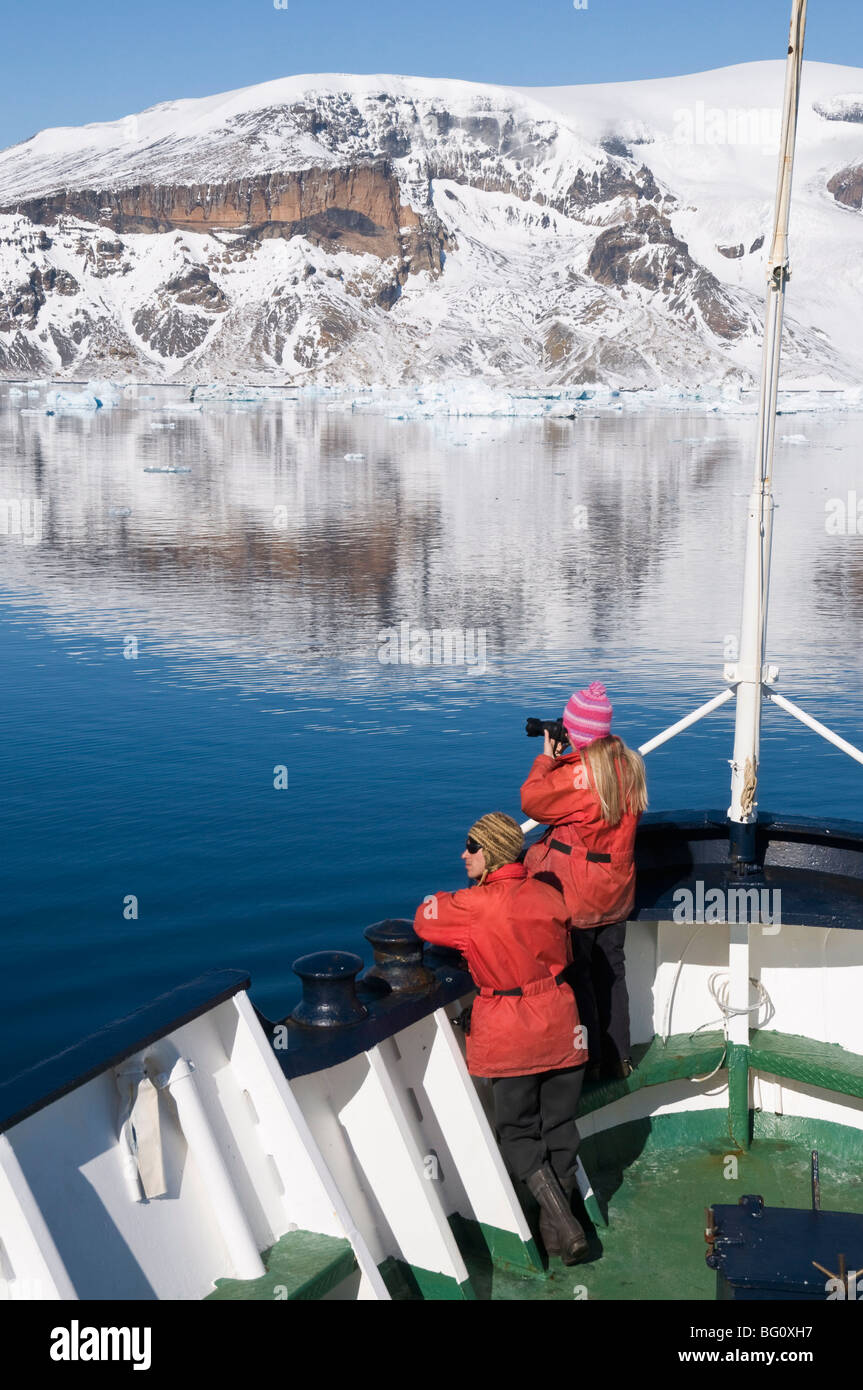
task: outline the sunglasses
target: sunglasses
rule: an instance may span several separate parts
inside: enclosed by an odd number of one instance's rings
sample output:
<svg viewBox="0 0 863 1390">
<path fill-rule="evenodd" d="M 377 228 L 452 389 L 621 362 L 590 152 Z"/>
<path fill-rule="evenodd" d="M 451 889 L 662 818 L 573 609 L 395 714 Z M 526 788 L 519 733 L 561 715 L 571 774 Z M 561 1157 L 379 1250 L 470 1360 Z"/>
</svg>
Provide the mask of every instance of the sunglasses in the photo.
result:
<svg viewBox="0 0 863 1390">
<path fill-rule="evenodd" d="M 466 848 L 469 853 L 476 854 L 482 847 L 477 841 L 469 837 L 466 841 Z"/>
</svg>

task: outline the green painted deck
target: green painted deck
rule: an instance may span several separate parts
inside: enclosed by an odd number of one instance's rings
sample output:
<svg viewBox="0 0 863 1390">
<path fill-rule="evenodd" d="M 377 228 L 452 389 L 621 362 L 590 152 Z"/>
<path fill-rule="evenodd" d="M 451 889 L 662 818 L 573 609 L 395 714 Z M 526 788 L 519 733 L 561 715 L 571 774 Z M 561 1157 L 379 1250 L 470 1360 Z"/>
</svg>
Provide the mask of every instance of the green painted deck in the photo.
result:
<svg viewBox="0 0 863 1390">
<path fill-rule="evenodd" d="M 819 1148 L 823 1208 L 863 1213 L 863 1135 L 833 1124 L 755 1116 L 755 1138 L 748 1152 L 734 1151 L 716 1128 L 725 1122 L 723 1110 L 644 1121 L 583 1143 L 582 1158 L 602 1202 L 606 1204 L 610 1223 L 594 1234 L 590 1259 L 571 1269 L 552 1259 L 544 1276 L 522 1275 L 467 1258 L 478 1299 L 531 1301 L 546 1300 L 715 1300 L 715 1274 L 705 1264 L 705 1208 L 713 1203 L 733 1203 L 746 1193 L 760 1193 L 767 1204 L 782 1207 L 810 1206 L 810 1149 Z"/>
<path fill-rule="evenodd" d="M 351 1274 L 358 1267 L 349 1241 L 298 1230 L 286 1234 L 262 1256 L 267 1273 L 257 1280 L 223 1279 L 216 1281 L 216 1289 L 205 1297 L 210 1301 L 300 1301 L 319 1300 Z"/>
<path fill-rule="evenodd" d="M 719 1067 L 720 1077 L 727 1060 L 722 1032 L 705 1032 L 694 1036 L 672 1035 L 664 1044 L 658 1037 L 633 1048 L 634 1071 L 627 1080 L 609 1081 L 586 1086 L 578 1110 L 578 1115 L 586 1115 L 646 1086 L 707 1075 Z M 749 1050 L 749 1066 L 754 1069 L 856 1098 L 863 1098 L 863 1056 L 849 1052 L 837 1045 L 817 1042 L 805 1037 L 762 1029 L 751 1031 Z"/>
<path fill-rule="evenodd" d="M 802 1083 L 836 1091 L 848 1096 L 863 1098 L 863 1056 L 848 1052 L 837 1045 L 814 1042 L 806 1037 L 755 1029 L 750 1036 L 750 1065 L 758 1070 Z"/>
<path fill-rule="evenodd" d="M 713 1072 L 724 1061 L 725 1041 L 721 1030 L 694 1035 L 671 1035 L 664 1044 L 657 1036 L 650 1043 L 634 1046 L 632 1052 L 634 1070 L 627 1079 L 601 1082 L 585 1086 L 577 1112 L 579 1116 L 590 1113 L 644 1087 L 706 1075 Z"/>
</svg>

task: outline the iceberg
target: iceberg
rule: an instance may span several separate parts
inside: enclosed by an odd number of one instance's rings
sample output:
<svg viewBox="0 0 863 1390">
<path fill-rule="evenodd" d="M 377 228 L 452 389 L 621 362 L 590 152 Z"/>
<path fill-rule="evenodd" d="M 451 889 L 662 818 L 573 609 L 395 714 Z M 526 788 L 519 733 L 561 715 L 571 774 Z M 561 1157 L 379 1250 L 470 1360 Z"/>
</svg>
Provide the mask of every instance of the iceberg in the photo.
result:
<svg viewBox="0 0 863 1390">
<path fill-rule="evenodd" d="M 83 393 L 91 395 L 97 400 L 102 408 L 112 408 L 118 404 L 121 398 L 119 389 L 115 383 L 105 380 L 95 380 L 87 383 Z"/>
<path fill-rule="evenodd" d="M 88 391 L 74 392 L 66 392 L 59 390 L 52 390 L 47 394 L 46 403 L 50 413 L 59 412 L 87 412 L 99 410 L 102 404 L 101 400 Z"/>
</svg>

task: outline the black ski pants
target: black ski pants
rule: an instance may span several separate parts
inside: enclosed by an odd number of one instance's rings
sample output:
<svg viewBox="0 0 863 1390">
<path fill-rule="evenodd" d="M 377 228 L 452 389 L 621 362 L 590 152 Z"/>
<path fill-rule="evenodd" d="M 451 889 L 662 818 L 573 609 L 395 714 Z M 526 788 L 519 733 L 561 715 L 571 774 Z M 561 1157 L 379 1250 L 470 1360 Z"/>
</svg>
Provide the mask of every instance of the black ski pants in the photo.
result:
<svg viewBox="0 0 863 1390">
<path fill-rule="evenodd" d="M 494 1078 L 492 1083 L 496 1126 L 503 1157 L 514 1176 L 525 1181 L 548 1160 L 560 1182 L 574 1177 L 580 1139 L 574 1118 L 581 1093 L 585 1070 L 583 1066 L 543 1072 L 525 1076 Z"/>
<path fill-rule="evenodd" d="M 626 922 L 594 928 L 572 929 L 573 961 L 572 983 L 576 994 L 580 1020 L 586 1029 L 590 1063 L 610 1068 L 630 1057 L 630 1026 L 628 992 L 626 984 L 624 947 Z"/>
</svg>

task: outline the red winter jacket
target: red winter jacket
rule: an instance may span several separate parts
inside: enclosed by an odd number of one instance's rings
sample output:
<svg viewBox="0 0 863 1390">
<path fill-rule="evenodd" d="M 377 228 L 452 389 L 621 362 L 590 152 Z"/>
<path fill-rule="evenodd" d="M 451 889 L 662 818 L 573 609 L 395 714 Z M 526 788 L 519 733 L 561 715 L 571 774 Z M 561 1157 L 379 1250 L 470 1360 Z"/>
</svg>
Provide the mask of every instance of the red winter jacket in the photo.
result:
<svg viewBox="0 0 863 1390">
<path fill-rule="evenodd" d="M 572 960 L 565 903 L 556 889 L 529 877 L 522 864 L 509 864 L 489 874 L 483 884 L 449 893 L 440 893 L 417 909 L 413 928 L 423 940 L 463 951 L 480 996 L 474 1002 L 467 1044 L 468 1068 L 473 1075 L 487 1077 L 517 1076 L 581 1065 L 587 1061 L 587 1052 L 576 1033 L 580 1021 L 572 987 L 555 979 Z M 521 987 L 522 995 L 494 995 L 494 991 Z"/>
<path fill-rule="evenodd" d="M 578 751 L 555 759 L 543 754 L 535 759 L 530 775 L 521 790 L 523 812 L 530 817 L 549 826 L 543 838 L 528 850 L 524 861 L 529 873 L 558 888 L 563 893 L 572 927 L 593 927 L 626 921 L 635 904 L 634 843 L 640 817 L 625 811 L 616 827 L 602 820 L 599 798 L 589 772 L 589 766 Z M 588 859 L 588 854 L 604 856 L 600 859 Z"/>
</svg>

